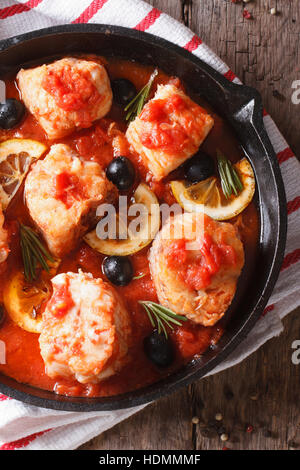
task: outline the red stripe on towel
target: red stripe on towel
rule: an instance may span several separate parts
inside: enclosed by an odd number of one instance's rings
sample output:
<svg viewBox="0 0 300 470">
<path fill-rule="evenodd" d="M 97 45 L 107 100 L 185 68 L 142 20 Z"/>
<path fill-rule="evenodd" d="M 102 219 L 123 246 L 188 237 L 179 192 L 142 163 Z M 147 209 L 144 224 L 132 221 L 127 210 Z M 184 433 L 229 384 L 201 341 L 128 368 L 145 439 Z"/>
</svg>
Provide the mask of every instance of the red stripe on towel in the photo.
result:
<svg viewBox="0 0 300 470">
<path fill-rule="evenodd" d="M 78 18 L 72 21 L 73 24 L 82 23 L 87 23 L 104 5 L 108 0 L 93 0 L 91 4 L 84 10 Z"/>
<path fill-rule="evenodd" d="M 194 35 L 190 41 L 184 46 L 182 47 L 185 49 L 189 51 L 190 52 L 192 52 L 198 48 L 198 46 L 202 44 L 202 40 L 196 35 Z"/>
<path fill-rule="evenodd" d="M 261 316 L 262 317 L 263 317 L 269 313 L 269 312 L 274 310 L 275 305 L 274 304 L 270 304 L 272 305 L 267 306 L 264 310 Z"/>
<path fill-rule="evenodd" d="M 292 252 L 286 255 L 283 261 L 282 268 L 281 266 L 281 271 L 282 271 L 288 268 L 292 265 L 296 263 L 300 260 L 300 249 L 297 249 Z"/>
<path fill-rule="evenodd" d="M 224 76 L 227 80 L 232 81 L 236 78 L 236 76 L 233 71 L 229 69 L 224 75 Z"/>
<path fill-rule="evenodd" d="M 287 205 L 287 210 L 288 214 L 290 214 L 296 211 L 300 208 L 300 196 L 297 197 L 293 199 L 294 200 L 288 202 Z"/>
<path fill-rule="evenodd" d="M 294 157 L 294 155 L 292 151 L 288 146 L 287 148 L 277 154 L 277 158 L 279 163 L 280 164 L 284 162 L 293 157 Z"/>
<path fill-rule="evenodd" d="M 0 394 L 0 402 L 3 401 L 10 400 L 11 398 L 6 396 L 2 394 Z"/>
<path fill-rule="evenodd" d="M 160 17 L 161 13 L 162 12 L 155 8 L 153 8 L 146 16 L 146 17 L 135 26 L 134 29 L 141 31 L 145 31 L 146 30 L 155 23 L 156 20 Z"/>
<path fill-rule="evenodd" d="M 39 437 L 48 432 L 52 430 L 50 429 L 36 433 L 33 434 L 24 438 L 8 443 L 6 443 L 0 446 L 0 450 L 14 450 L 23 448 L 27 446 Z"/>
<path fill-rule="evenodd" d="M 39 5 L 42 1 L 43 0 L 30 0 L 25 3 L 21 4 L 20 3 L 0 9 L 0 19 L 5 19 L 24 12 L 29 11 Z"/>
</svg>

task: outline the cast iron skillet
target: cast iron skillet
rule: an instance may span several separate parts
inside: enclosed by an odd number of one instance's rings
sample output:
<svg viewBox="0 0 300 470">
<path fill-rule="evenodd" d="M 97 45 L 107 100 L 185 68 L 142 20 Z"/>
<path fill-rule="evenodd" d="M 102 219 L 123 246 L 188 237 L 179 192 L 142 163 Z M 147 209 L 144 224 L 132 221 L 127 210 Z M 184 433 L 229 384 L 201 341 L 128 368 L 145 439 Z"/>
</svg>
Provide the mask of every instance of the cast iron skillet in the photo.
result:
<svg viewBox="0 0 300 470">
<path fill-rule="evenodd" d="M 155 384 L 126 394 L 105 398 L 68 398 L 22 384 L 0 375 L 0 392 L 32 405 L 62 410 L 81 411 L 110 410 L 131 407 L 149 402 L 169 393 L 202 377 L 211 371 L 227 357 L 249 333 L 259 318 L 270 296 L 278 276 L 284 253 L 287 221 L 285 192 L 276 156 L 263 125 L 262 115 L 263 109 L 260 95 L 256 90 L 228 82 L 225 78 L 193 55 L 169 42 L 154 36 L 125 28 L 103 25 L 66 25 L 41 30 L 8 39 L 0 42 L 0 78 L 29 61 L 38 61 L 50 56 L 60 56 L 77 52 L 94 53 L 109 56 L 113 55 L 159 67 L 169 74 L 180 77 L 191 92 L 203 96 L 230 124 L 245 154 L 251 162 L 255 172 L 257 187 L 257 202 L 260 214 L 259 266 L 253 271 L 244 289 L 238 289 L 234 305 L 235 315 L 226 314 L 228 320 L 225 333 L 216 347 L 207 351 L 201 358 L 193 361 L 177 372 Z"/>
</svg>

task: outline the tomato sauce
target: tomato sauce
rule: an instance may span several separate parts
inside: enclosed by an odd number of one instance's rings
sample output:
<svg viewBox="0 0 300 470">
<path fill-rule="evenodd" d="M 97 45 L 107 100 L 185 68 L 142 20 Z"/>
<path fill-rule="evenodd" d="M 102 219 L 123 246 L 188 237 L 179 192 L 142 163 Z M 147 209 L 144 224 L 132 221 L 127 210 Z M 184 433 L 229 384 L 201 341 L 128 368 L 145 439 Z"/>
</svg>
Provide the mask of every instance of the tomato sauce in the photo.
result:
<svg viewBox="0 0 300 470">
<path fill-rule="evenodd" d="M 166 252 L 166 258 L 168 266 L 172 269 L 178 272 L 179 276 L 186 286 L 193 290 L 205 289 L 211 284 L 212 276 L 218 273 L 222 265 L 232 265 L 236 264 L 236 254 L 232 246 L 222 243 L 217 245 L 209 234 L 205 233 L 198 248 L 201 256 L 191 256 L 191 251 L 186 248 L 188 241 L 184 239 L 174 240 L 170 242 Z"/>
<path fill-rule="evenodd" d="M 168 153 L 181 151 L 188 142 L 188 132 L 181 125 L 172 123 L 169 118 L 169 115 L 177 111 L 178 112 L 185 110 L 187 104 L 180 96 L 176 95 L 166 99 L 157 99 L 146 104 L 140 116 L 141 120 L 153 123 L 149 131 L 144 131 L 141 136 L 141 143 L 149 149 L 162 149 Z"/>
<path fill-rule="evenodd" d="M 148 258 L 149 248 L 148 247 L 131 256 L 136 278 L 127 286 L 117 288 L 131 315 L 133 337 L 129 352 L 130 362 L 117 374 L 98 384 L 83 385 L 75 381 L 50 379 L 46 374 L 44 364 L 40 354 L 38 339 L 38 334 L 26 332 L 12 322 L 8 314 L 0 331 L 0 339 L 6 343 L 6 365 L 0 365 L 0 372 L 19 381 L 42 389 L 53 390 L 57 393 L 72 396 L 110 396 L 146 386 L 170 374 L 196 355 L 201 355 L 211 346 L 217 343 L 226 328 L 226 317 L 213 327 L 204 327 L 188 321 L 170 333 L 176 353 L 176 359 L 173 365 L 165 370 L 159 369 L 146 358 L 143 348 L 143 340 L 153 329 L 143 308 L 137 301 L 144 300 L 157 301 L 156 291 L 150 276 Z M 117 152 L 131 159 L 136 168 L 139 180 L 146 180 L 147 171 L 137 154 L 132 153 L 121 138 L 117 150 L 112 148 L 112 138 L 118 139 L 118 135 L 110 132 L 112 123 L 116 123 L 117 129 L 124 131 L 126 127 L 124 119 L 126 113 L 114 103 L 109 114 L 89 127 L 64 138 L 49 142 L 46 135 L 33 116 L 28 115 L 17 129 L 6 131 L 0 130 L 0 141 L 13 137 L 37 139 L 49 146 L 56 143 L 65 143 L 78 152 L 82 158 L 98 162 L 104 169 Z M 226 123 L 204 102 L 200 102 L 213 116 L 215 123 L 214 127 L 202 146 L 203 150 L 214 156 L 219 147 L 223 152 L 234 161 L 241 159 L 241 150 Z M 231 222 L 237 224 L 245 249 L 245 270 L 249 273 L 253 272 L 258 241 L 259 224 L 257 210 L 252 202 L 244 212 Z M 102 269 L 103 256 L 81 241 L 76 250 L 64 257 L 56 273 L 81 270 L 92 273 L 96 277 L 105 278 Z M 96 99 L 93 90 L 89 89 L 86 94 L 81 90 L 86 86 L 82 81 L 75 85 L 69 85 L 68 77 L 56 77 L 50 76 L 43 85 L 60 101 L 67 81 L 66 99 L 62 104 L 68 109 L 76 109 L 80 100 Z M 153 71 L 152 67 L 114 58 L 105 63 L 111 79 L 126 78 L 132 81 L 138 90 L 145 85 Z M 16 227 L 19 222 L 33 225 L 24 203 L 22 187 L 6 211 L 6 226 Z M 10 246 L 11 252 L 8 259 L 6 273 L 0 274 L 1 288 L 12 273 L 22 269 L 22 263 L 17 230 L 12 230 Z M 159 182 L 148 178 L 147 182 L 156 194 L 160 202 L 175 203 L 168 181 L 180 177 L 180 169 L 164 180 Z M 65 190 L 70 184 L 67 176 L 55 183 L 58 197 L 64 198 Z M 6 84 L 8 97 L 19 97 L 17 88 L 13 79 L 9 79 Z M 154 82 L 164 84 L 170 82 L 170 77 L 160 71 Z M 70 300 L 67 293 L 61 292 L 62 308 L 57 314 L 64 315 L 64 308 Z M 212 262 L 210 266 L 211 273 L 219 267 Z M 201 274 L 201 282 L 209 282 Z M 178 252 L 178 263 L 182 253 Z M 0 297 L 4 296 L 0 288 Z"/>
<path fill-rule="evenodd" d="M 64 173 L 60 173 L 54 177 L 53 192 L 55 198 L 63 202 L 67 208 L 70 208 L 75 200 L 78 200 L 82 194 L 82 188 L 79 181 L 78 176 L 70 174 L 66 172 L 62 172 Z"/>
<path fill-rule="evenodd" d="M 58 287 L 55 292 L 52 296 L 49 302 L 48 307 L 54 317 L 61 318 L 66 315 L 69 309 L 70 309 L 74 306 L 74 302 L 70 292 L 68 284 L 65 284 Z"/>
<path fill-rule="evenodd" d="M 88 127 L 92 124 L 92 119 L 89 112 L 89 107 L 94 105 L 100 102 L 102 98 L 97 89 L 91 81 L 89 72 L 80 71 L 74 71 L 70 65 L 67 65 L 59 70 L 48 70 L 43 80 L 42 85 L 45 90 L 53 97 L 58 106 L 66 111 L 70 112 L 77 111 L 80 115 L 79 117 L 80 127 Z"/>
</svg>

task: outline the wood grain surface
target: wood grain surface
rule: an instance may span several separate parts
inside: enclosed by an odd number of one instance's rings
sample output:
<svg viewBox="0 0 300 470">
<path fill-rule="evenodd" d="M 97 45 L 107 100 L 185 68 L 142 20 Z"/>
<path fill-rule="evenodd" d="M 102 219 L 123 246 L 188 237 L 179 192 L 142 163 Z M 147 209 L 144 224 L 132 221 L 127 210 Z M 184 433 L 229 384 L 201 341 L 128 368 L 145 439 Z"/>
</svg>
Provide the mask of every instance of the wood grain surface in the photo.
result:
<svg viewBox="0 0 300 470">
<path fill-rule="evenodd" d="M 300 449 L 300 418 L 299 401 L 300 365 L 293 365 L 291 358 L 293 351 L 291 347 L 293 341 L 300 338 L 300 308 L 284 320 L 285 329 L 281 336 L 273 339 L 239 365 L 211 377 L 206 378 L 175 394 L 150 405 L 141 412 L 84 445 L 80 449 L 221 449 L 225 446 L 232 449 Z M 241 3 L 235 4 L 228 0 L 150 0 L 151 4 L 183 22 L 201 37 L 230 67 L 245 83 L 259 89 L 265 106 L 296 153 L 300 156 L 300 143 L 298 127 L 300 106 L 291 103 L 292 82 L 300 77 L 300 0 L 253 0 L 246 4 Z M 247 8 L 253 14 L 253 20 L 243 19 L 243 8 Z M 276 5 L 279 14 L 272 16 L 269 12 Z M 192 424 L 192 417 L 199 417 L 199 424 Z M 217 412 L 223 416 L 221 422 L 215 419 Z M 228 441 L 221 441 L 225 434 Z"/>
</svg>

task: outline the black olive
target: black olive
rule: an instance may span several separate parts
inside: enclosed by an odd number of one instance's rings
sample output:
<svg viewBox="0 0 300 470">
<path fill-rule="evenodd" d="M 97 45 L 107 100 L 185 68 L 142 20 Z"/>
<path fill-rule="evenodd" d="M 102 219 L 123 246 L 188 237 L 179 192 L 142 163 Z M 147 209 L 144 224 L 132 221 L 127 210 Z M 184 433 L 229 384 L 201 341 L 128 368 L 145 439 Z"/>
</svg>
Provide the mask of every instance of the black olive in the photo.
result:
<svg viewBox="0 0 300 470">
<path fill-rule="evenodd" d="M 125 106 L 131 102 L 136 95 L 137 91 L 133 83 L 130 81 L 126 79 L 120 78 L 122 79 L 117 79 L 113 80 L 111 84 L 114 97 L 115 101 L 120 105 Z"/>
<path fill-rule="evenodd" d="M 165 337 L 164 333 L 159 333 L 155 329 L 151 334 L 144 339 L 144 349 L 145 353 L 149 360 L 153 362 L 156 366 L 161 367 L 168 367 L 173 362 L 174 358 L 174 351 L 172 343 L 170 339 Z"/>
<path fill-rule="evenodd" d="M 7 99 L 5 102 L 0 104 L 0 128 L 6 129 L 10 129 L 16 126 L 20 122 L 23 117 L 25 112 L 25 108 L 22 102 L 15 99 Z"/>
<path fill-rule="evenodd" d="M 119 190 L 124 191 L 128 190 L 133 184 L 135 179 L 135 170 L 133 165 L 131 161 L 127 158 L 123 156 L 118 157 L 113 159 L 106 169 L 106 176 Z"/>
<path fill-rule="evenodd" d="M 184 173 L 185 179 L 192 183 L 196 183 L 206 179 L 212 176 L 215 172 L 215 167 L 213 159 L 205 153 L 200 151 L 190 159 L 184 164 Z"/>
<path fill-rule="evenodd" d="M 0 328 L 3 324 L 5 319 L 5 314 L 3 305 L 0 305 Z"/>
<path fill-rule="evenodd" d="M 133 268 L 131 262 L 129 258 L 124 256 L 110 256 L 104 259 L 103 266 L 103 270 L 106 276 L 110 282 L 116 285 L 120 286 L 124 286 L 130 283 L 133 277 L 134 273 Z"/>
</svg>

